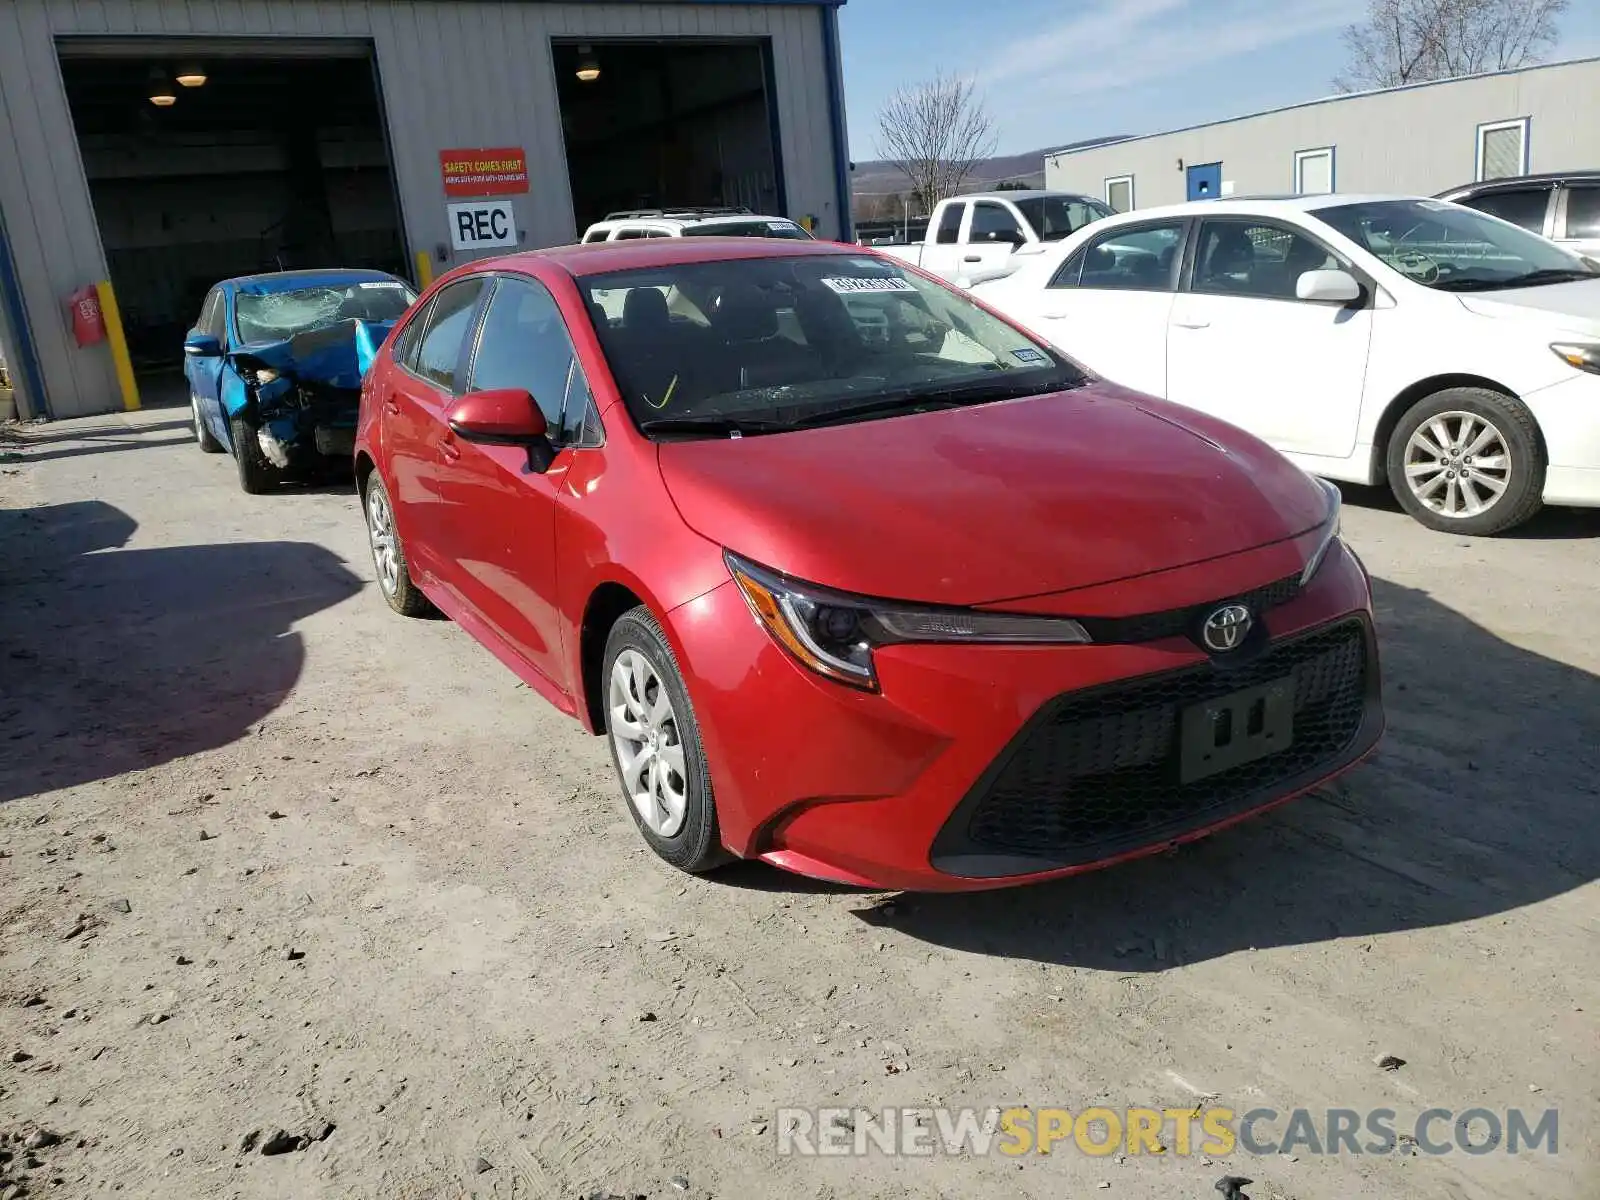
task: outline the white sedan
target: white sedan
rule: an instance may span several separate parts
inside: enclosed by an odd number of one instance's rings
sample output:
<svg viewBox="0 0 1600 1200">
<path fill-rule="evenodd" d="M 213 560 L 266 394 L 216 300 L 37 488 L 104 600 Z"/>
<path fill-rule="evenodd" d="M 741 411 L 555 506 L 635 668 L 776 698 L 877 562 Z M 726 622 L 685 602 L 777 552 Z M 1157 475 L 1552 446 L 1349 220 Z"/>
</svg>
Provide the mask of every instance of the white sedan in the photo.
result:
<svg viewBox="0 0 1600 1200">
<path fill-rule="evenodd" d="M 1314 475 L 1363 484 L 1388 483 L 1409 514 L 1433 529 L 1488 536 L 1520 524 L 1545 504 L 1600 507 L 1600 265 L 1493 217 L 1454 204 L 1421 198 L 1330 195 L 1284 199 L 1226 199 L 1135 211 L 1095 222 L 1008 277 L 976 285 L 972 293 L 1112 381 L 1215 415 L 1261 437 Z"/>
</svg>

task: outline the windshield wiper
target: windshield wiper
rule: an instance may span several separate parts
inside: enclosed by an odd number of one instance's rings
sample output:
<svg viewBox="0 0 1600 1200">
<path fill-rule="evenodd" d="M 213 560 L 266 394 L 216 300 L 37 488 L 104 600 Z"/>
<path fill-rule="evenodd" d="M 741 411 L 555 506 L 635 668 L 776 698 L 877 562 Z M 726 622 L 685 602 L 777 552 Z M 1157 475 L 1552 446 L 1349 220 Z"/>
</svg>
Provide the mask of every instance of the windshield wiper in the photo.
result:
<svg viewBox="0 0 1600 1200">
<path fill-rule="evenodd" d="M 640 423 L 640 428 L 648 434 L 702 434 L 708 436 L 739 436 L 777 432 L 793 428 L 792 423 L 754 418 L 712 414 L 699 416 L 649 419 Z"/>
<path fill-rule="evenodd" d="M 1597 278 L 1596 272 L 1575 268 L 1561 268 L 1535 270 L 1497 282 L 1496 288 L 1510 288 L 1576 281 Z"/>
<path fill-rule="evenodd" d="M 794 427 L 811 427 L 884 413 L 900 411 L 924 411 L 935 408 L 948 408 L 1048 393 L 1078 386 L 1078 382 L 1054 383 L 1042 386 L 1038 383 L 1005 382 L 987 380 L 982 383 L 910 390 L 888 397 L 815 411 L 797 418 Z"/>
</svg>

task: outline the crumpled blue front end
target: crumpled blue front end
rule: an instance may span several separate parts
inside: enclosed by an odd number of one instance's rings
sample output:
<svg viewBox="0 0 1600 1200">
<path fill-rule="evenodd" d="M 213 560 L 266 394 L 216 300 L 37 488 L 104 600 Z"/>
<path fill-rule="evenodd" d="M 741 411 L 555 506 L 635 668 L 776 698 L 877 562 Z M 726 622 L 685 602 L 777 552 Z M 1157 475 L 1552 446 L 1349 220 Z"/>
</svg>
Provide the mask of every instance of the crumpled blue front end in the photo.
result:
<svg viewBox="0 0 1600 1200">
<path fill-rule="evenodd" d="M 279 467 L 293 467 L 315 457 L 343 457 L 353 453 L 363 374 L 395 323 L 351 320 L 276 341 L 245 344 L 226 357 L 220 396 L 230 418 L 249 415 L 260 436 L 263 453 Z"/>
</svg>

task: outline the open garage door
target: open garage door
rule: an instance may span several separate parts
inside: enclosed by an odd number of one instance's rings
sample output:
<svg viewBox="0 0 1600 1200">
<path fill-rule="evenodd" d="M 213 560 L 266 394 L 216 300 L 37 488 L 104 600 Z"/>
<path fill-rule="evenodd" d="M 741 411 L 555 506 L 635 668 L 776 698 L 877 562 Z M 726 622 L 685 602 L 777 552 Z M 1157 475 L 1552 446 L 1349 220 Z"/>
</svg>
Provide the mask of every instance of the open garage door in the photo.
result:
<svg viewBox="0 0 1600 1200">
<path fill-rule="evenodd" d="M 764 41 L 554 41 L 552 45 L 577 233 L 614 210 L 744 205 L 757 213 L 788 215 L 775 141 L 777 128 L 770 88 L 770 46 Z"/>
<path fill-rule="evenodd" d="M 370 267 L 406 275 L 406 259 L 374 67 L 364 42 L 286 57 L 266 42 L 258 54 L 242 43 L 183 43 L 181 57 L 170 43 L 121 39 L 113 46 L 60 42 L 62 71 L 99 230 L 141 389 L 158 401 L 175 387 L 182 397 L 182 339 L 197 317 L 208 289 L 222 278 L 304 267 Z"/>
</svg>

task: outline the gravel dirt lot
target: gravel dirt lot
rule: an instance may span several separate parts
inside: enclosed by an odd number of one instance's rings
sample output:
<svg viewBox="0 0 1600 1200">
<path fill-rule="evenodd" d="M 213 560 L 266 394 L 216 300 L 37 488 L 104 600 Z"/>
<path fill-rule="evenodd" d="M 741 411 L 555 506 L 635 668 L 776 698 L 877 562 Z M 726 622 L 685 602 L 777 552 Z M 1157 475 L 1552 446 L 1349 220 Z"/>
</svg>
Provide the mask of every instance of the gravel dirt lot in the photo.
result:
<svg viewBox="0 0 1600 1200">
<path fill-rule="evenodd" d="M 1477 542 L 1423 532 L 1378 493 L 1349 488 L 1345 532 L 1374 574 L 1391 726 L 1377 758 L 1335 787 L 1172 855 L 1046 887 L 962 897 L 892 897 L 821 886 L 744 863 L 704 880 L 679 875 L 647 854 L 621 804 L 606 746 L 551 710 L 450 622 L 397 619 L 375 591 L 358 506 L 346 483 L 245 497 L 228 459 L 198 453 L 183 409 L 38 426 L 0 451 L 0 1127 L 0 1178 L 26 1180 L 26 1195 L 176 1197 L 816 1197 L 1210 1198 L 1221 1175 L 1249 1176 L 1255 1200 L 1600 1196 L 1600 771 L 1600 514 L 1548 513 L 1516 538 Z M 1048 1157 L 780 1158 L 772 1121 L 780 1105 L 1195 1106 L 1204 1094 L 1231 1108 L 1393 1108 L 1402 1132 L 1426 1108 L 1559 1109 L 1559 1154 L 1092 1158 L 1064 1146 Z M 282 1154 L 260 1153 L 278 1130 L 310 1143 Z M 28 1150 L 19 1137 L 43 1127 L 64 1140 Z"/>
</svg>

